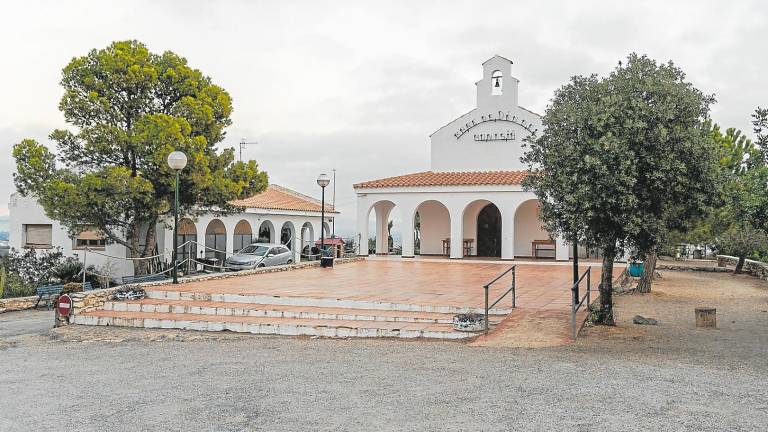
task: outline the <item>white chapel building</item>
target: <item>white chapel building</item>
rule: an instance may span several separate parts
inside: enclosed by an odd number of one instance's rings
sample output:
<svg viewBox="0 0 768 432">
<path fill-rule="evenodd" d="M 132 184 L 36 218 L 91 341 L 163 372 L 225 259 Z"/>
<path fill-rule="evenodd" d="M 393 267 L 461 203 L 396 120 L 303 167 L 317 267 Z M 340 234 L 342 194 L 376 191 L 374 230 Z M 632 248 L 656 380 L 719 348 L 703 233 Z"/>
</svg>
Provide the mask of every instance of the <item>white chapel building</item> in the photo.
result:
<svg viewBox="0 0 768 432">
<path fill-rule="evenodd" d="M 511 75 L 512 61 L 497 55 L 483 63 L 483 77 L 477 84 L 477 107 L 431 134 L 431 158 L 429 171 L 408 174 L 368 181 L 353 185 L 357 198 L 357 232 L 360 239 L 360 255 L 368 255 L 369 219 L 372 211 L 375 215 L 376 254 L 389 254 L 388 221 L 393 208 L 398 208 L 402 217 L 402 256 L 429 255 L 443 255 L 451 258 L 482 257 L 510 260 L 517 258 L 542 258 L 569 259 L 569 246 L 563 239 L 553 239 L 541 226 L 538 201 L 534 193 L 523 190 L 521 183 L 529 171 L 520 160 L 523 152 L 523 139 L 541 127 L 540 115 L 521 107 L 518 102 L 518 80 Z M 414 227 L 418 219 L 420 228 Z"/>
</svg>

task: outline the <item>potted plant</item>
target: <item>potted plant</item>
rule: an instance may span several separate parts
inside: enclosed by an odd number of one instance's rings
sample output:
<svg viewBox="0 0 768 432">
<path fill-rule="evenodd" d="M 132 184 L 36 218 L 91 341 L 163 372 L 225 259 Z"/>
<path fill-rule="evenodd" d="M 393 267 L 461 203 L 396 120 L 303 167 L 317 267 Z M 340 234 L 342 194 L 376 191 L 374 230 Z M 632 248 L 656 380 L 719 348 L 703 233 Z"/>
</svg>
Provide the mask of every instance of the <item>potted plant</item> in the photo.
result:
<svg viewBox="0 0 768 432">
<path fill-rule="evenodd" d="M 453 328 L 458 331 L 475 332 L 484 330 L 485 326 L 485 318 L 483 314 L 471 312 L 469 313 L 456 314 L 453 319 Z"/>
</svg>

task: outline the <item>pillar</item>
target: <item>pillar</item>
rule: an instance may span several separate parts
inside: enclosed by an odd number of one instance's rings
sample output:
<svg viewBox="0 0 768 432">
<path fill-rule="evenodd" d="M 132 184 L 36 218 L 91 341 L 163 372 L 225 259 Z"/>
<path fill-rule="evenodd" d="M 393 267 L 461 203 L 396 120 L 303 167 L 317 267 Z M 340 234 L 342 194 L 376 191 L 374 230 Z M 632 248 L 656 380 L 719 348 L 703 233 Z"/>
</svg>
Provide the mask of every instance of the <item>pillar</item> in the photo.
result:
<svg viewBox="0 0 768 432">
<path fill-rule="evenodd" d="M 463 216 L 462 218 L 463 209 L 451 212 L 450 217 L 450 237 L 451 241 L 450 250 L 450 258 L 455 259 L 463 258 Z"/>
<path fill-rule="evenodd" d="M 499 208 L 502 218 L 501 241 L 501 260 L 514 260 L 515 253 L 514 248 L 514 241 L 515 213 L 516 207 L 512 205 L 503 205 Z"/>
<path fill-rule="evenodd" d="M 401 208 L 401 212 L 404 218 L 402 222 L 403 224 L 401 232 L 402 238 L 402 257 L 410 258 L 414 258 L 414 225 L 415 209 Z"/>
</svg>

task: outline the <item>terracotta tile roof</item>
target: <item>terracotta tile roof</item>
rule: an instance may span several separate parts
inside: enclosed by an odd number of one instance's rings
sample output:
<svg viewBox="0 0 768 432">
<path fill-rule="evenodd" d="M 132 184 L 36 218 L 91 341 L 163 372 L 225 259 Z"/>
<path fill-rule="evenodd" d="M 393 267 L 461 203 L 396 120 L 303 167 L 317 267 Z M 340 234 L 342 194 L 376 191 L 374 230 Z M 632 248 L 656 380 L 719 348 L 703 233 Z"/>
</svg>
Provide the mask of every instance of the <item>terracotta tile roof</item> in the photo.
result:
<svg viewBox="0 0 768 432">
<path fill-rule="evenodd" d="M 435 172 L 429 171 L 398 176 L 368 181 L 354 185 L 354 189 L 375 188 L 412 187 L 437 186 L 463 186 L 486 185 L 519 185 L 528 174 L 528 170 L 521 170 L 519 171 L 485 171 L 463 172 Z"/>
<path fill-rule="evenodd" d="M 257 194 L 247 198 L 231 201 L 231 204 L 241 207 L 274 210 L 308 211 L 320 213 L 321 209 L 321 205 L 320 200 L 315 199 L 278 185 L 274 184 L 270 184 L 265 190 Z M 332 206 L 326 204 L 325 211 L 329 213 L 337 213 Z"/>
</svg>

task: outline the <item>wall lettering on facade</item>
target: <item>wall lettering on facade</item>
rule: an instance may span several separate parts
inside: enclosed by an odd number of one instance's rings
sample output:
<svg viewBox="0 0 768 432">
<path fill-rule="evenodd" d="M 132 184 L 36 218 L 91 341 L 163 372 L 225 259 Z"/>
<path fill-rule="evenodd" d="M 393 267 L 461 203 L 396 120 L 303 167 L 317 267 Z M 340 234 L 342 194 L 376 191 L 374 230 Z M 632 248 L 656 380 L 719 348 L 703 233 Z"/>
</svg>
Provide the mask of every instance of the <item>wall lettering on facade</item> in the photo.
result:
<svg viewBox="0 0 768 432">
<path fill-rule="evenodd" d="M 511 141 L 515 140 L 515 130 L 509 130 L 508 131 L 499 133 L 487 133 L 475 134 L 473 135 L 474 141 Z"/>
<path fill-rule="evenodd" d="M 466 132 L 479 125 L 488 122 L 498 122 L 496 121 L 510 122 L 518 125 L 530 132 L 533 133 L 535 130 L 532 123 L 528 122 L 524 119 L 519 119 L 508 111 L 500 111 L 481 115 L 479 119 L 475 118 L 468 121 L 454 133 L 454 137 L 457 139 L 461 138 Z M 475 140 L 478 141 L 507 140 L 515 140 L 514 132 L 512 132 L 512 138 L 500 138 L 506 133 L 480 134 L 475 134 Z M 479 138 L 490 136 L 499 136 L 499 138 L 485 139 L 477 139 Z"/>
</svg>

